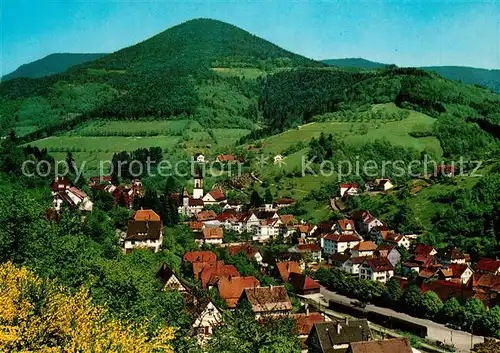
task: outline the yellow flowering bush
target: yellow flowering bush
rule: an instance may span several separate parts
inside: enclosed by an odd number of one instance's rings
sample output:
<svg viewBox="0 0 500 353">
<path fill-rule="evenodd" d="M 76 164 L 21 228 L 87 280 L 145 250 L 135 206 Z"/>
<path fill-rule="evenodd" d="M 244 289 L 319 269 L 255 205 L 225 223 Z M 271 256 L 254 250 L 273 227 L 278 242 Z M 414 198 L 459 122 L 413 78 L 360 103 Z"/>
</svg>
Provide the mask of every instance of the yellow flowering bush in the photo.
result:
<svg viewBox="0 0 500 353">
<path fill-rule="evenodd" d="M 136 324 L 126 323 L 112 317 L 104 307 L 93 305 L 87 290 L 83 289 L 73 295 L 63 288 L 57 287 L 54 282 L 42 280 L 26 268 L 19 268 L 10 263 L 0 265 L 0 352 L 31 352 L 98 353 L 159 352 L 168 353 L 173 352 L 171 342 L 174 338 L 174 329 L 170 327 L 160 328 L 151 334 L 148 323 Z"/>
</svg>

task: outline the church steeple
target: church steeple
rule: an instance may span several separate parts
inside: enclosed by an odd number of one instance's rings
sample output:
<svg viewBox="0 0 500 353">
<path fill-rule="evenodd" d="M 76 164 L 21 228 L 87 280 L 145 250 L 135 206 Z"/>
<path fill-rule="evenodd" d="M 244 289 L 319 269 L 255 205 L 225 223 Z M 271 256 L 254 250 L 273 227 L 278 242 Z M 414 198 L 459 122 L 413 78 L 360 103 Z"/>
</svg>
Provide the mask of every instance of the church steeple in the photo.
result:
<svg viewBox="0 0 500 353">
<path fill-rule="evenodd" d="M 204 193 L 203 186 L 203 175 L 201 169 L 198 167 L 195 173 L 193 181 L 193 186 L 194 184 L 193 191 L 193 198 L 195 199 L 199 199 L 203 198 Z"/>
</svg>

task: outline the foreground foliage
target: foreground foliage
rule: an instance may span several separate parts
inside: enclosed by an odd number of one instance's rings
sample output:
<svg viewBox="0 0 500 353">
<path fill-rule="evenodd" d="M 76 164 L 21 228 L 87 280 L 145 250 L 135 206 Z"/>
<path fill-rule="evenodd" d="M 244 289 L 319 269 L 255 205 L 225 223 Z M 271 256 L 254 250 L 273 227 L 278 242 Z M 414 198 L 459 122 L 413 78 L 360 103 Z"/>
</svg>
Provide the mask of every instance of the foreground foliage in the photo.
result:
<svg viewBox="0 0 500 353">
<path fill-rule="evenodd" d="M 0 266 L 0 351 L 21 352 L 36 351 L 53 352 L 173 352 L 171 342 L 174 338 L 174 328 L 164 327 L 151 331 L 147 321 L 137 324 L 126 323 L 115 318 L 103 307 L 92 305 L 88 290 L 82 289 L 73 295 L 53 282 L 41 279 L 25 268 L 19 268 L 9 262 Z"/>
</svg>

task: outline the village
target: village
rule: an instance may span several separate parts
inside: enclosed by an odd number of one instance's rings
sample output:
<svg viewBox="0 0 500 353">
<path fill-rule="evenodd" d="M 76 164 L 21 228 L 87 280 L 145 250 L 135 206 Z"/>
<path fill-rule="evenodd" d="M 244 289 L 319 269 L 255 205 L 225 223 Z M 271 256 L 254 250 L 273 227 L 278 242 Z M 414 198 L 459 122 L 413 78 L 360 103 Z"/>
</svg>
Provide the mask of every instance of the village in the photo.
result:
<svg viewBox="0 0 500 353">
<path fill-rule="evenodd" d="M 456 247 L 437 249 L 419 242 L 420 234 L 399 234 L 389 228 L 368 210 L 345 214 L 344 218 L 312 224 L 296 218 L 294 214 L 287 212 L 297 202 L 292 198 L 280 198 L 256 208 L 227 199 L 222 188 L 205 190 L 202 172 L 198 168 L 193 178 L 193 189 L 170 195 L 200 249 L 184 253 L 183 266 L 189 270 L 181 274 L 164 263 L 157 275 L 164 291 L 179 291 L 196 313 L 192 328 L 200 344 L 207 343 L 216 326 L 223 324 L 223 311 L 236 309 L 245 303 L 249 304 L 256 318 L 290 316 L 296 321 L 304 352 L 368 352 L 376 346 L 379 352 L 411 352 L 412 348 L 405 337 L 384 340 L 372 335 L 366 319 L 338 321 L 308 305 L 307 299 L 322 297 L 324 283 L 315 275 L 324 270 L 339 271 L 349 277 L 384 284 L 396 279 L 402 290 L 416 284 L 422 294 L 432 290 L 444 302 L 451 298 L 462 300 L 477 298 L 487 307 L 496 306 L 500 285 L 500 260 L 483 258 L 473 265 L 469 256 Z M 161 251 L 164 241 L 169 235 L 165 230 L 161 217 L 152 209 L 137 209 L 128 223 L 127 230 L 120 235 L 120 243 L 125 254 L 137 249 L 148 249 L 155 253 Z M 51 212 L 57 215 L 65 205 L 86 212 L 92 212 L 92 199 L 63 178 L 52 183 L 53 206 Z M 140 180 L 136 179 L 126 186 L 114 186 L 109 177 L 89 179 L 89 188 L 109 192 L 117 204 L 120 200 L 132 209 L 133 199 L 144 196 L 144 189 Z M 254 276 L 243 276 L 235 266 L 218 258 L 215 249 L 224 249 L 231 256 L 242 254 L 264 274 L 275 279 L 278 285 L 264 285 Z M 362 190 L 358 184 L 339 184 L 338 201 L 357 196 Z M 389 179 L 378 179 L 366 185 L 365 190 L 385 193 L 395 187 Z M 287 250 L 269 257 L 265 250 L 269 243 L 289 244 Z M 219 299 L 225 303 L 223 308 L 209 295 L 200 296 L 196 286 L 206 291 L 215 290 Z M 241 241 L 227 241 L 225 237 L 229 233 L 241 236 Z M 354 298 L 352 304 L 363 308 L 368 303 Z"/>
</svg>

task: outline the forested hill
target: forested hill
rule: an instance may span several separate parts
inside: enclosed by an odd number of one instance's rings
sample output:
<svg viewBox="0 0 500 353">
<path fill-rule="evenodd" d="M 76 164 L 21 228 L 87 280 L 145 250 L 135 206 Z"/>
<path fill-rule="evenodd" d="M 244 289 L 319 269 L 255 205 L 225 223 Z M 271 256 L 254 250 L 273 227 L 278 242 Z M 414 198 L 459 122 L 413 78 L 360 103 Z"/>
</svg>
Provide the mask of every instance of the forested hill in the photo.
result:
<svg viewBox="0 0 500 353">
<path fill-rule="evenodd" d="M 487 88 L 495 92 L 500 93 L 500 70 L 493 70 L 461 66 L 427 66 L 420 69 L 431 72 L 435 72 L 445 78 L 458 81 L 469 84 L 477 84 Z M 383 63 L 375 62 L 361 58 L 346 58 L 342 59 L 331 59 L 323 60 L 322 62 L 328 65 L 343 68 L 374 69 L 379 69 L 389 65 Z"/>
<path fill-rule="evenodd" d="M 344 58 L 340 59 L 329 59 L 321 61 L 326 64 L 331 66 L 335 66 L 343 68 L 350 68 L 371 69 L 375 69 L 382 68 L 386 66 L 386 64 L 375 62 L 361 58 Z"/>
<path fill-rule="evenodd" d="M 53 53 L 41 59 L 22 65 L 17 69 L 11 73 L 3 76 L 2 81 L 21 77 L 28 78 L 38 78 L 59 73 L 66 71 L 69 67 L 91 61 L 102 57 L 108 54 L 96 53 Z"/>
<path fill-rule="evenodd" d="M 37 79 L 19 78 L 0 83 L 0 134 L 15 128 L 21 134 L 52 134 L 55 129 L 69 129 L 84 118 L 105 117 L 135 119 L 144 117 L 167 118 L 175 116 L 190 116 L 194 119 L 221 126 L 248 127 L 254 125 L 248 118 L 255 118 L 258 87 L 253 83 L 243 82 L 239 77 L 218 75 L 221 70 L 235 68 L 266 74 L 271 72 L 299 67 L 326 67 L 326 65 L 290 52 L 232 25 L 220 21 L 205 19 L 196 19 L 178 25 L 140 43 L 93 61 L 74 66 L 62 73 Z"/>
<path fill-rule="evenodd" d="M 122 70 L 122 69 L 138 71 L 181 67 L 196 71 L 202 68 L 213 67 L 257 67 L 265 65 L 282 66 L 320 66 L 322 64 L 285 50 L 267 41 L 237 27 L 217 20 L 207 19 L 194 19 L 173 27 L 145 41 L 102 58 L 102 59 L 88 64 L 87 67 Z"/>
</svg>

